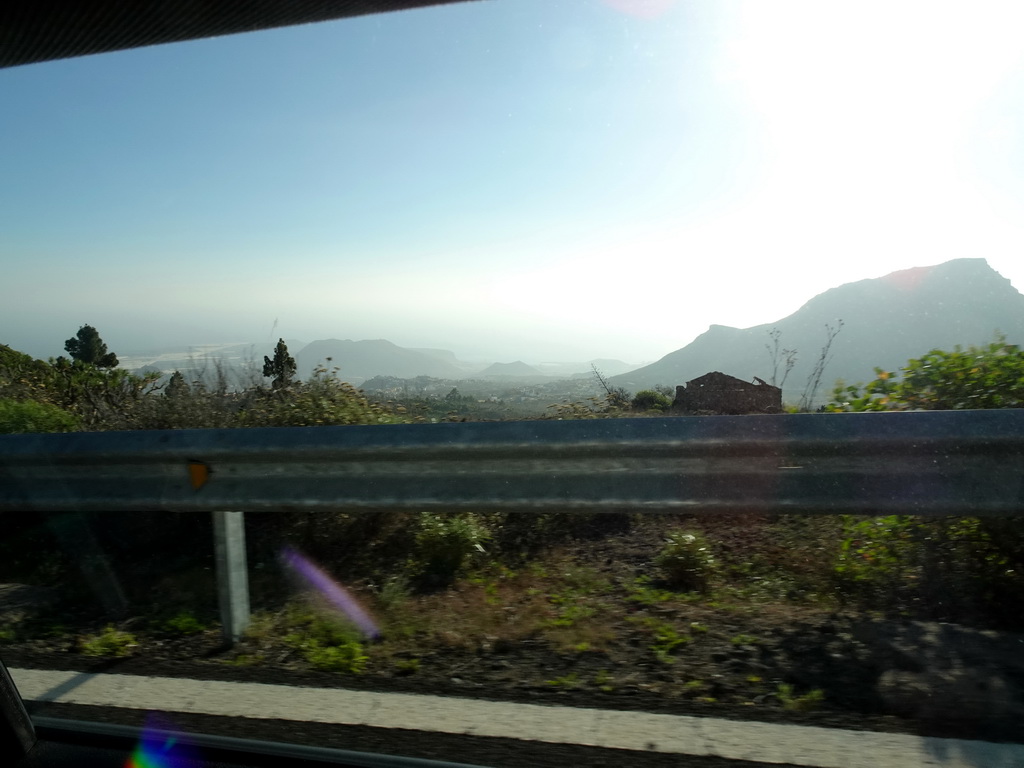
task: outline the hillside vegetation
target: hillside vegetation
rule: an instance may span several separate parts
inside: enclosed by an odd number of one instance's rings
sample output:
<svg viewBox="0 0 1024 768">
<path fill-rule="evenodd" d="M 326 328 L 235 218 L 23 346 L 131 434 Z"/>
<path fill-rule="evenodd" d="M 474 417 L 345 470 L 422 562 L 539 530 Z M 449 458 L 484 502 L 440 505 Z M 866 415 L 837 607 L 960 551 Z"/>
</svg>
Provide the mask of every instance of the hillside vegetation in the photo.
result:
<svg viewBox="0 0 1024 768">
<path fill-rule="evenodd" d="M 754 710 L 762 717 L 898 716 L 928 723 L 960 718 L 974 733 L 1019 721 L 1024 701 L 1013 680 L 1023 672 L 991 630 L 1023 632 L 1024 619 L 1017 608 L 1024 585 L 1024 527 L 1019 519 L 857 517 L 460 514 L 288 514 L 249 516 L 248 530 L 255 619 L 245 640 L 230 650 L 219 646 L 210 523 L 206 516 L 128 515 L 54 515 L 14 521 L 0 545 L 0 581 L 47 587 L 51 596 L 31 610 L 5 614 L 0 636 L 6 658 L 34 664 L 85 664 L 90 657 L 123 657 L 124 669 L 152 670 L 188 659 L 192 675 L 297 677 L 323 684 L 340 676 L 350 685 L 563 701 L 673 711 Z M 397 403 L 374 403 L 324 369 L 299 383 L 283 342 L 262 370 L 269 381 L 236 393 L 176 378 L 159 390 L 151 380 L 79 360 L 36 361 L 7 348 L 0 349 L 0 430 L 12 432 L 88 429 L 386 424 L 434 418 Z M 1000 339 L 985 347 L 930 352 L 865 384 L 838 385 L 825 418 L 842 418 L 845 411 L 1016 407 L 1021 403 L 1024 352 Z M 281 557 L 285 545 L 346 586 L 377 622 L 374 638 L 325 606 Z M 664 406 L 654 391 L 637 400 L 607 399 L 561 406 L 552 418 L 612 418 Z M 79 576 L 99 562 L 121 597 L 103 602 Z M 966 699 L 959 687 L 982 674 L 996 676 L 1008 694 L 976 693 Z M 951 653 L 962 672 L 935 672 Z M 943 697 L 958 703 L 955 713 L 934 703 Z"/>
</svg>

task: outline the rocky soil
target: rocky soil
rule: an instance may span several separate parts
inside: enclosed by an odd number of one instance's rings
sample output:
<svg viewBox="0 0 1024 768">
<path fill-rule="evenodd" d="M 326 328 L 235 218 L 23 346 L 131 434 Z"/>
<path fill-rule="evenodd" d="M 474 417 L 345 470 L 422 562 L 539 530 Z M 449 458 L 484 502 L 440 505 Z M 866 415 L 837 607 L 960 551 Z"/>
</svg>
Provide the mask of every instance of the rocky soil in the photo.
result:
<svg viewBox="0 0 1024 768">
<path fill-rule="evenodd" d="M 365 647 L 368 662 L 360 674 L 317 670 L 272 622 L 231 648 L 223 646 L 216 626 L 185 637 L 157 631 L 141 616 L 118 624 L 135 638 L 122 657 L 87 656 L 84 639 L 103 626 L 97 622 L 78 624 L 69 616 L 60 631 L 19 632 L 34 614 L 53 624 L 56 609 L 46 607 L 53 594 L 40 587 L 0 584 L 0 623 L 9 629 L 0 633 L 0 656 L 10 666 L 17 666 L 397 691 L 575 706 L 699 715 L 1020 742 L 1024 711 L 1024 635 L 974 628 L 961 624 L 903 620 L 836 608 L 836 602 L 755 597 L 717 599 L 666 595 L 649 582 L 651 554 L 665 530 L 636 528 L 571 541 L 545 561 L 543 577 L 524 570 L 461 581 L 451 588 L 411 600 L 393 636 Z M 718 532 L 721 547 L 741 547 L 726 529 Z M 380 590 L 367 582 L 361 594 L 368 604 Z"/>
</svg>

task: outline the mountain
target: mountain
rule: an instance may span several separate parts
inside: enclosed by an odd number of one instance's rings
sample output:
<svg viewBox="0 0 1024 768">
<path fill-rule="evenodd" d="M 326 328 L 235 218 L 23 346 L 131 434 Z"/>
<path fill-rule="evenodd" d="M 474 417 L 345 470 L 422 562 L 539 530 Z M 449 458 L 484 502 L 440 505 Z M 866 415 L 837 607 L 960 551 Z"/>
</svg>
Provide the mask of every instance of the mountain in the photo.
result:
<svg viewBox="0 0 1024 768">
<path fill-rule="evenodd" d="M 592 360 L 588 362 L 588 368 L 595 367 L 605 376 L 612 376 L 624 374 L 639 367 L 638 365 L 627 363 L 617 359 L 608 359 L 603 358 Z M 593 375 L 592 369 L 584 371 L 585 375 Z"/>
<path fill-rule="evenodd" d="M 255 367 L 262 367 L 264 356 L 273 356 L 277 341 L 259 343 L 210 344 L 187 346 L 162 347 L 118 355 L 123 369 L 138 369 L 146 367 L 166 372 L 177 370 L 192 370 L 203 367 L 212 367 L 212 360 L 220 360 L 225 366 L 234 368 Z M 293 339 L 285 339 L 289 352 L 293 355 L 304 346 L 304 342 Z"/>
<path fill-rule="evenodd" d="M 529 377 L 533 378 L 544 377 L 544 374 L 535 368 L 521 361 L 517 361 L 510 363 L 494 363 L 482 371 L 476 376 L 485 378 L 502 377 Z"/>
<path fill-rule="evenodd" d="M 478 373 L 485 363 L 466 361 L 458 359 L 453 351 L 447 349 L 431 348 L 407 348 L 412 351 L 420 353 L 443 361 L 457 368 L 461 371 L 463 376 L 467 376 Z"/>
<path fill-rule="evenodd" d="M 611 384 L 635 391 L 661 384 L 676 386 L 714 370 L 748 380 L 756 376 L 772 381 L 772 361 L 767 347 L 772 329 L 779 329 L 779 348 L 797 349 L 797 361 L 784 385 L 784 402 L 797 403 L 826 341 L 826 325 L 836 328 L 840 319 L 843 326 L 833 342 L 816 401 L 826 401 L 837 378 L 852 383 L 871 380 L 875 366 L 896 371 L 911 358 L 919 357 L 933 349 L 987 344 L 1002 332 L 1012 344 L 1024 342 L 1024 296 L 979 257 L 895 272 L 883 277 L 841 285 L 811 299 L 795 313 L 776 322 L 745 329 L 714 325 L 690 344 L 645 367 L 610 379 Z"/>
<path fill-rule="evenodd" d="M 360 341 L 327 339 L 310 342 L 295 356 L 298 376 L 303 379 L 311 375 L 316 366 L 321 365 L 331 369 L 337 366 L 339 378 L 356 384 L 378 375 L 412 378 L 423 376 L 450 379 L 459 379 L 465 376 L 462 370 L 436 356 L 400 347 L 386 340 L 368 340 Z"/>
<path fill-rule="evenodd" d="M 229 359 L 254 360 L 262 366 L 264 356 L 273 357 L 276 348 L 277 340 L 261 343 L 239 344 L 220 347 L 215 351 L 216 356 L 223 357 Z M 290 354 L 294 356 L 305 346 L 305 342 L 294 339 L 284 339 Z"/>
<path fill-rule="evenodd" d="M 548 377 L 568 379 L 589 378 L 593 379 L 594 375 L 592 366 L 596 366 L 601 373 L 606 376 L 621 374 L 639 368 L 640 364 L 630 364 L 616 359 L 596 359 L 591 361 L 581 362 L 554 362 L 550 361 L 537 363 L 532 366 L 541 374 Z"/>
<path fill-rule="evenodd" d="M 411 351 L 442 360 L 451 364 L 458 367 L 459 362 L 452 350 L 431 348 L 406 348 Z"/>
</svg>

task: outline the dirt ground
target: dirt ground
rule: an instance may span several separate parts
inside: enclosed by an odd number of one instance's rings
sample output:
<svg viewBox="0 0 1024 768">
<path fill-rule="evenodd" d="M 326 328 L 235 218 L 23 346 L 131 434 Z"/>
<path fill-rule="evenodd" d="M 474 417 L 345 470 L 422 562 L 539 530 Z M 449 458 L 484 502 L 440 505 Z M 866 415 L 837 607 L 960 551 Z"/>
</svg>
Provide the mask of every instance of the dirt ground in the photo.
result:
<svg viewBox="0 0 1024 768">
<path fill-rule="evenodd" d="M 408 604 L 393 636 L 365 646 L 366 666 L 360 673 L 319 670 L 271 626 L 228 649 L 215 627 L 182 637 L 146 631 L 140 618 L 119 624 L 136 638 L 123 657 L 94 657 L 83 653 L 83 630 L 30 638 L 8 637 L 0 652 L 7 665 L 16 666 L 422 693 L 568 706 L 648 711 L 1019 742 L 1024 713 L 1024 635 L 977 629 L 950 623 L 909 621 L 838 609 L 834 605 L 758 600 L 672 599 L 656 589 L 637 589 L 637 581 L 650 567 L 650 551 L 663 531 L 652 528 L 568 541 L 546 567 L 574 569 L 575 586 L 556 595 L 545 592 L 553 576 L 524 570 L 465 581 Z M 39 593 L 9 587 L 0 591 L 8 622 L 40 600 Z"/>
</svg>

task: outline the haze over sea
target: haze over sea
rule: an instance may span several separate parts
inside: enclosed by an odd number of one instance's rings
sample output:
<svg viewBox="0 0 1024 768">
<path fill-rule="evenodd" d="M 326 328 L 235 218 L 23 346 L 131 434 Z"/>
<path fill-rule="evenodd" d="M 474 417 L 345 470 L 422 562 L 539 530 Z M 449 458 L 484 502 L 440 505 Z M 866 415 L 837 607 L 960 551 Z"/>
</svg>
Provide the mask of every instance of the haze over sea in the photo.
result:
<svg viewBox="0 0 1024 768">
<path fill-rule="evenodd" d="M 1024 49 L 1018 44 L 1024 9 L 1019 3 L 863 3 L 856 7 L 797 1 L 702 4 L 664 0 L 518 0 L 462 4 L 23 66 L 0 71 L 0 164 L 8 181 L 0 190 L 0 341 L 41 358 L 63 353 L 63 343 L 83 322 L 96 326 L 112 349 L 127 354 L 174 345 L 328 338 L 387 339 L 404 347 L 449 347 L 463 360 L 654 360 L 685 345 L 713 324 L 747 327 L 784 318 L 817 293 L 843 283 L 961 257 L 982 257 L 1018 288 L 1024 287 Z"/>
</svg>

